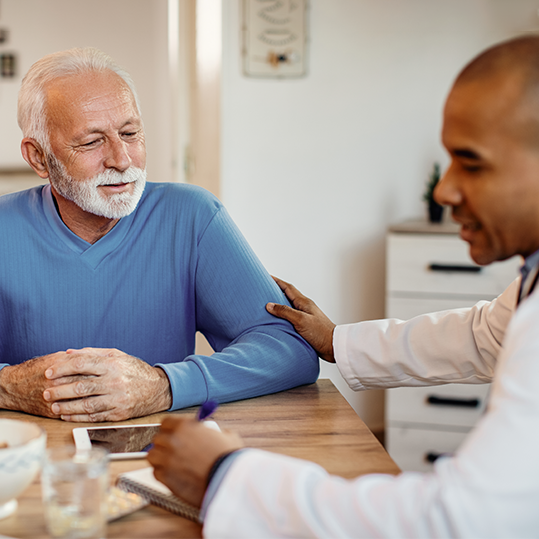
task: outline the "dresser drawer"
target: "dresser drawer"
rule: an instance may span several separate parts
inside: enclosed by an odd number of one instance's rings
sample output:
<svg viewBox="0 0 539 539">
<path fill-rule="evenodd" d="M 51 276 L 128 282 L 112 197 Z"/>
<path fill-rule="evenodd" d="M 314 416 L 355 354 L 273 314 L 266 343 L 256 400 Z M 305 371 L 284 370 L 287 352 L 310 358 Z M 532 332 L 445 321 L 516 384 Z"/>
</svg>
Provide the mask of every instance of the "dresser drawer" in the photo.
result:
<svg viewBox="0 0 539 539">
<path fill-rule="evenodd" d="M 468 256 L 468 245 L 458 237 L 451 235 L 419 234 L 397 234 L 388 234 L 387 252 L 388 267 L 387 292 L 418 293 L 425 295 L 464 296 L 481 299 L 491 299 L 499 295 L 518 274 L 518 268 L 521 263 L 519 257 L 480 268 L 479 272 L 457 271 L 443 268 L 447 266 L 458 266 L 462 268 L 479 268 Z M 433 265 L 439 269 L 431 269 Z"/>
<path fill-rule="evenodd" d="M 388 427 L 386 431 L 386 448 L 399 467 L 405 471 L 418 471 L 425 472 L 432 471 L 433 464 L 437 457 L 443 454 L 451 454 L 455 452 L 467 436 L 468 432 L 456 432 L 427 430 L 405 427 Z"/>
<path fill-rule="evenodd" d="M 436 425 L 471 428 L 483 414 L 486 406 L 490 384 L 447 384 L 447 385 L 413 388 L 399 388 L 387 390 L 386 397 L 386 418 L 389 425 L 395 424 L 393 422 L 422 424 L 426 427 Z"/>
</svg>

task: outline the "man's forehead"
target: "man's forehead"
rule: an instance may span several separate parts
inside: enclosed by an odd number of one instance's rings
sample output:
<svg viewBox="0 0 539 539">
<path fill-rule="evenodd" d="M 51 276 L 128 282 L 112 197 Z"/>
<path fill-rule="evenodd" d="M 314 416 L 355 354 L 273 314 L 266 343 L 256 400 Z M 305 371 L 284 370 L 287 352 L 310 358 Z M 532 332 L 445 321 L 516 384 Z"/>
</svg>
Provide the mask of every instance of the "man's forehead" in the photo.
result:
<svg viewBox="0 0 539 539">
<path fill-rule="evenodd" d="M 91 103 L 97 99 L 105 97 L 109 99 L 132 103 L 136 110 L 136 104 L 135 99 L 131 90 L 125 81 L 117 74 L 109 70 L 99 72 L 90 72 L 71 75 L 60 77 L 51 81 L 46 87 L 47 101 L 50 104 L 61 102 L 68 104 L 76 102 L 80 107 L 86 103 Z"/>
<path fill-rule="evenodd" d="M 47 111 L 49 122 L 59 128 L 68 128 L 81 134 L 100 130 L 104 121 L 108 122 L 112 121 L 118 129 L 129 123 L 141 123 L 134 96 L 125 82 L 114 72 L 106 72 L 77 74 L 54 80 L 47 88 Z"/>
</svg>

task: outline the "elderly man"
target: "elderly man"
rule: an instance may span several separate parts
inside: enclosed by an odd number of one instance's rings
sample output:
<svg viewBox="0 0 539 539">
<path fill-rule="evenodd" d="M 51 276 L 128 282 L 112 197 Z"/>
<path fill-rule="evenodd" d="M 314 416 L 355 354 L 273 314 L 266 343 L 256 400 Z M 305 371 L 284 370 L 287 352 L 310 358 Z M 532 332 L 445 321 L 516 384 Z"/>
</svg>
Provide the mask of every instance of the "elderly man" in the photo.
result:
<svg viewBox="0 0 539 539">
<path fill-rule="evenodd" d="M 36 173 L 51 184 L 0 198 L 0 407 L 72 421 L 114 421 L 198 404 L 210 398 L 223 402 L 260 395 L 315 381 L 319 370 L 316 354 L 286 321 L 278 321 L 266 312 L 264 304 L 284 297 L 254 255 L 218 200 L 202 189 L 187 185 L 146 183 L 144 132 L 133 82 L 108 56 L 94 49 L 75 49 L 46 56 L 31 67 L 20 88 L 18 118 L 24 136 L 21 147 L 23 156 Z M 203 332 L 216 352 L 209 357 L 194 354 L 195 331 Z"/>
<path fill-rule="evenodd" d="M 156 477 L 197 506 L 202 503 L 207 479 L 212 478 L 203 504 L 206 512 L 204 530 L 206 537 L 411 537 L 530 538 L 539 535 L 539 332 L 539 292 L 533 292 L 539 269 L 539 37 L 525 37 L 494 46 L 470 63 L 459 76 L 446 102 L 442 139 L 452 161 L 435 193 L 438 202 L 452 206 L 453 218 L 461 224 L 461 237 L 469 243 L 471 256 L 479 265 L 521 254 L 525 259 L 521 277 L 496 300 L 477 304 L 474 308 L 424 315 L 408 321 L 384 320 L 335 327 L 312 302 L 286 283 L 281 284 L 296 308 L 268 304 L 268 311 L 291 322 L 324 358 L 335 362 L 352 389 L 459 382 L 464 383 L 494 382 L 488 411 L 455 456 L 437 460 L 433 474 L 404 473 L 399 476 L 369 475 L 350 481 L 331 476 L 314 464 L 255 450 L 234 451 L 243 444 L 235 435 L 210 432 L 192 420 L 166 420 L 150 454 Z"/>
</svg>

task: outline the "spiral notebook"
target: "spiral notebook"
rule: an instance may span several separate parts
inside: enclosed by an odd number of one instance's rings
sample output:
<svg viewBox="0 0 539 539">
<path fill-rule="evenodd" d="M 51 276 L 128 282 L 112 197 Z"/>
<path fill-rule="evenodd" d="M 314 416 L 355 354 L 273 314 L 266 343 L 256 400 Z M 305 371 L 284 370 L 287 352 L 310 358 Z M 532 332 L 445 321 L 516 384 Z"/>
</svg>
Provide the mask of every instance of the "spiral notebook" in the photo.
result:
<svg viewBox="0 0 539 539">
<path fill-rule="evenodd" d="M 199 523 L 199 510 L 175 496 L 166 486 L 154 477 L 152 467 L 147 467 L 141 469 L 120 474 L 117 479 L 116 486 L 128 492 L 132 492 L 140 495 L 152 504 Z"/>
</svg>

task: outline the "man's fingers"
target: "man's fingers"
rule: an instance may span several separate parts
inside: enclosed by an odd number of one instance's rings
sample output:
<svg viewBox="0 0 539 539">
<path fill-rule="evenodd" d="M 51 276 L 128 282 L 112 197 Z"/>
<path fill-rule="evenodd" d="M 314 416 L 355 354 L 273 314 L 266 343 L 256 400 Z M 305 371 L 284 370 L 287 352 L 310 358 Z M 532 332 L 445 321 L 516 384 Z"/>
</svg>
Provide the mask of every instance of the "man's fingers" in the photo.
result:
<svg viewBox="0 0 539 539">
<path fill-rule="evenodd" d="M 95 356 L 108 357 L 118 349 L 96 348 L 90 347 L 86 347 L 81 349 L 67 349 L 65 353 L 68 354 L 77 354 L 90 355 Z"/>
<path fill-rule="evenodd" d="M 118 410 L 109 396 L 96 396 L 87 398 L 56 402 L 52 404 L 51 408 L 52 412 L 58 415 L 62 420 L 72 422 L 94 422 L 119 421 L 128 418 Z"/>
<path fill-rule="evenodd" d="M 82 397 L 97 395 L 103 394 L 103 390 L 99 377 L 90 377 L 88 378 L 83 378 L 73 383 L 47 388 L 43 393 L 43 399 L 49 402 L 53 402 L 70 399 L 76 399 Z"/>
<path fill-rule="evenodd" d="M 61 414 L 60 419 L 67 422 L 82 423 L 97 423 L 111 421 L 116 421 L 120 420 L 111 415 L 109 411 L 106 412 L 90 414 L 76 414 L 72 415 L 66 414 Z"/>
<path fill-rule="evenodd" d="M 103 365 L 102 358 L 91 353 L 78 353 L 71 353 L 55 363 L 45 371 L 45 377 L 50 380 L 76 375 L 102 375 L 107 371 Z"/>
<path fill-rule="evenodd" d="M 268 303 L 266 306 L 267 311 L 271 314 L 275 316 L 286 320 L 295 325 L 301 322 L 302 319 L 305 315 L 301 312 L 294 309 L 288 306 L 279 304 L 272 303 Z"/>
<path fill-rule="evenodd" d="M 94 414 L 100 412 L 109 411 L 115 407 L 111 401 L 110 397 L 98 396 L 91 397 L 55 402 L 51 406 L 52 412 L 59 415 L 63 415 L 84 414 L 82 415 Z"/>
</svg>

